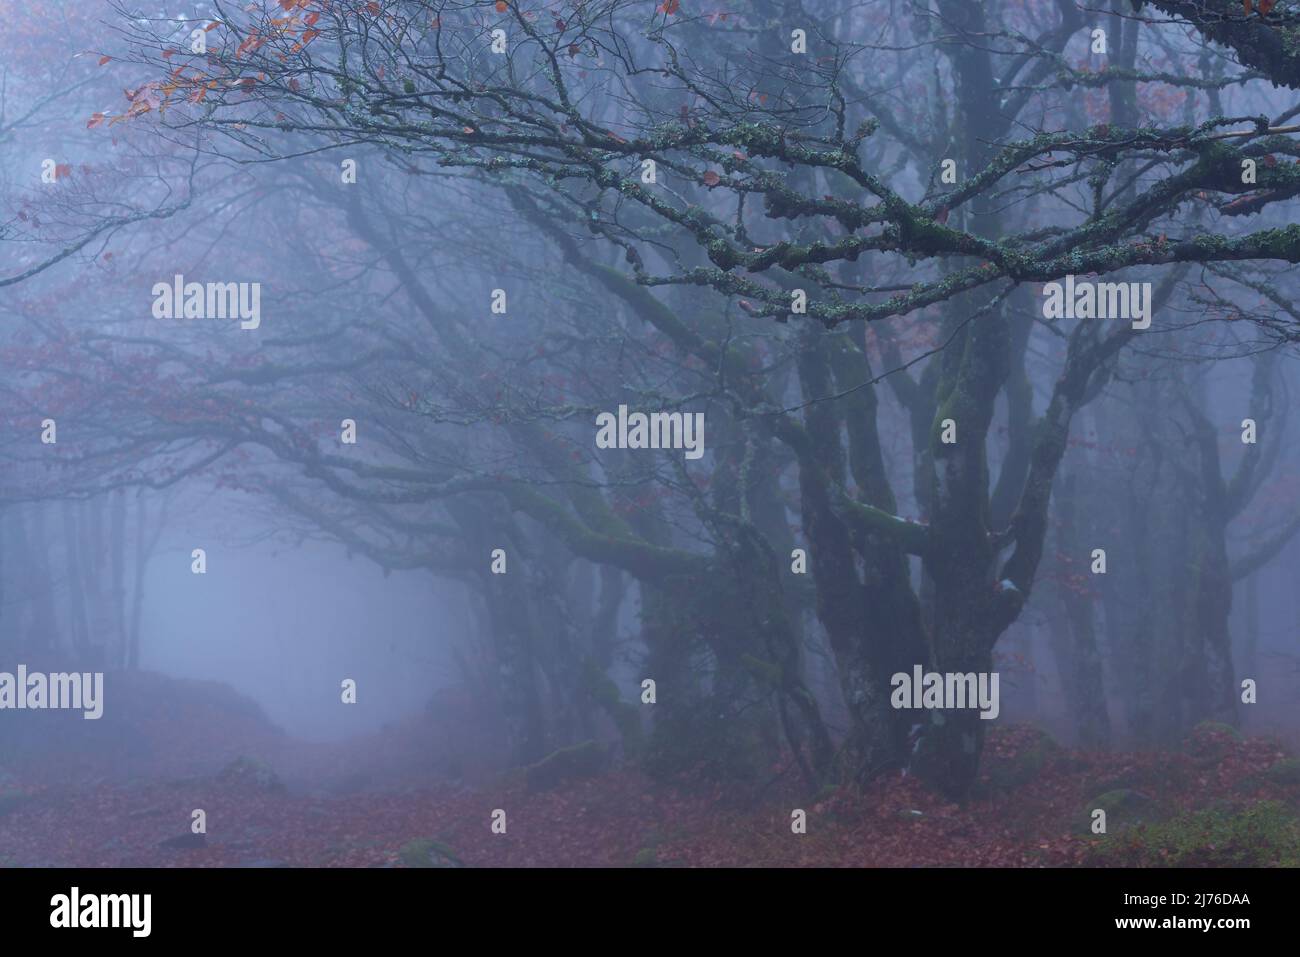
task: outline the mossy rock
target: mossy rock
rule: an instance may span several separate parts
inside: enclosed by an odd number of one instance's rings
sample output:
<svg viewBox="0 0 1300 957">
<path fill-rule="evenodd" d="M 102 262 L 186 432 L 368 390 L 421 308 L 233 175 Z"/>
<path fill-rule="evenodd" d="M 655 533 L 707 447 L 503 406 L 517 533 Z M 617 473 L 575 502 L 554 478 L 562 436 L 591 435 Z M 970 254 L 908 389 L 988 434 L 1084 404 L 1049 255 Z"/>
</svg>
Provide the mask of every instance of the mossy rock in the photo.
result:
<svg viewBox="0 0 1300 957">
<path fill-rule="evenodd" d="M 1100 794 L 1085 802 L 1075 823 L 1075 832 L 1085 835 L 1099 837 L 1112 836 L 1134 827 L 1163 820 L 1168 816 L 1168 812 L 1149 796 L 1132 789 L 1120 788 Z M 1094 835 L 1092 831 L 1093 813 L 1097 808 L 1105 811 L 1106 831 L 1105 835 Z"/>
<path fill-rule="evenodd" d="M 642 847 L 635 855 L 632 866 L 636 868 L 675 869 L 683 867 L 682 863 L 671 856 L 663 857 L 658 849 L 653 847 Z"/>
<path fill-rule="evenodd" d="M 1194 737 L 1201 735 L 1222 735 L 1237 742 L 1243 741 L 1243 737 L 1240 731 L 1232 725 L 1222 722 L 1208 720 L 1200 722 L 1192 728 L 1189 736 Z"/>
<path fill-rule="evenodd" d="M 1281 802 L 1262 802 L 1247 806 L 1222 805 L 1199 811 L 1182 814 L 1165 821 L 1140 825 L 1115 836 L 1114 840 L 1098 842 L 1091 850 L 1095 863 L 1108 866 L 1168 867 L 1300 867 L 1300 820 Z"/>
<path fill-rule="evenodd" d="M 531 792 L 548 790 L 570 781 L 597 776 L 607 767 L 609 755 L 606 749 L 595 741 L 588 741 L 571 747 L 559 749 L 527 769 L 525 778 L 527 789 Z"/>
<path fill-rule="evenodd" d="M 444 842 L 434 839 L 417 839 L 404 844 L 398 853 L 399 859 L 405 866 L 415 868 L 461 868 L 466 866 L 456 853 Z"/>
<path fill-rule="evenodd" d="M 283 783 L 270 767 L 257 759 L 241 756 L 230 763 L 217 775 L 217 779 L 223 783 L 247 788 L 267 793 L 283 793 L 286 789 Z"/>
<path fill-rule="evenodd" d="M 652 847 L 646 847 L 639 850 L 636 854 L 634 860 L 634 867 L 647 868 L 657 867 L 659 863 L 657 849 Z"/>
<path fill-rule="evenodd" d="M 1027 735 L 1028 740 L 1017 748 L 1010 756 L 991 754 L 985 760 L 985 769 L 988 789 L 996 791 L 1008 791 L 1020 788 L 1035 780 L 1051 763 L 1063 754 L 1062 748 L 1048 733 L 1036 728 L 1017 729 L 1019 733 Z"/>
<path fill-rule="evenodd" d="M 1202 721 L 1190 730 L 1184 742 L 1184 750 L 1195 759 L 1198 766 L 1205 767 L 1217 764 L 1243 740 L 1240 732 L 1235 727 L 1221 722 L 1211 721 Z"/>
<path fill-rule="evenodd" d="M 1264 779 L 1271 783 L 1289 787 L 1300 785 L 1300 759 L 1288 758 L 1277 761 L 1266 770 L 1263 775 Z"/>
</svg>

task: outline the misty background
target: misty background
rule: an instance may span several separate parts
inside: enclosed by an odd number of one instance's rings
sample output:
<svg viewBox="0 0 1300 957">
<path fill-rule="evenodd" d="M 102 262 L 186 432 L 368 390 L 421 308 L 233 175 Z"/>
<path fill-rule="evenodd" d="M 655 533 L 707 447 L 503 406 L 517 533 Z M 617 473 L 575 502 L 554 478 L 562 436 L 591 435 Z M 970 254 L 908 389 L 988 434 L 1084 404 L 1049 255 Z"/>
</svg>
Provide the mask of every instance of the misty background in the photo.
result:
<svg viewBox="0 0 1300 957">
<path fill-rule="evenodd" d="M 576 5 L 425 2 L 201 4 L 160 12 L 129 3 L 0 3 L 0 669 L 105 672 L 105 717 L 0 711 L 0 783 L 18 804 L 5 827 L 33 835 L 12 858 L 23 865 L 62 859 L 40 829 L 94 800 L 133 810 L 96 821 L 85 859 L 112 864 L 148 859 L 208 790 L 250 781 L 287 801 L 345 801 L 369 844 L 260 852 L 261 830 L 184 847 L 215 862 L 410 863 L 399 850 L 462 827 L 427 815 L 573 800 L 619 836 L 604 861 L 624 864 L 666 843 L 674 789 L 788 824 L 789 806 L 850 802 L 880 848 L 909 808 L 1012 806 L 1006 840 L 1056 864 L 1092 860 L 1076 818 L 1102 796 L 1140 808 L 1133 827 L 1201 813 L 1272 814 L 1294 835 L 1294 748 L 1300 745 L 1300 504 L 1296 422 L 1300 159 L 1290 55 L 1259 63 L 1250 43 L 1214 42 L 1155 2 L 747 2 L 732 10 L 612 0 Z M 1000 717 L 891 707 L 890 676 L 913 667 L 1001 675 Z M 1154 321 L 1146 331 L 1114 318 L 1048 320 L 1043 287 L 1070 274 L 1082 281 L 1151 283 Z M 619 408 L 705 415 L 704 452 L 597 448 L 595 420 Z M 256 329 L 233 317 L 157 318 L 155 284 L 259 283 Z M 702 832 L 644 860 L 814 863 L 834 858 L 741 845 L 715 855 Z M 293 830 L 315 813 L 281 804 L 254 828 Z M 1300 30 L 1286 2 L 1240 29 Z M 566 860 L 559 839 L 511 863 Z M 156 835 L 130 814 L 161 807 Z"/>
</svg>

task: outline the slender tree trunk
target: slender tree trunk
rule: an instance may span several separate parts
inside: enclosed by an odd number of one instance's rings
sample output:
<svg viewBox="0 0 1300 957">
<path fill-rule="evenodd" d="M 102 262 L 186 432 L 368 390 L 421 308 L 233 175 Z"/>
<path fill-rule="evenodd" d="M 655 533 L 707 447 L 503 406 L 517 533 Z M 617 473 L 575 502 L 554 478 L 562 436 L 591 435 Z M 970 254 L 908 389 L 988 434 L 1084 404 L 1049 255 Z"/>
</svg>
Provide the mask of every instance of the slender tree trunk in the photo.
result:
<svg viewBox="0 0 1300 957">
<path fill-rule="evenodd" d="M 111 649 L 112 655 L 110 659 L 116 668 L 127 668 L 130 655 L 128 647 L 126 617 L 126 491 L 120 489 L 112 493 L 110 505 L 109 560 L 111 579 L 109 602 L 114 634 L 105 637 L 106 648 Z"/>
<path fill-rule="evenodd" d="M 136 508 L 135 539 L 135 555 L 126 665 L 129 670 L 137 670 L 140 666 L 141 621 L 143 606 L 145 569 L 152 549 L 152 543 L 147 542 L 145 534 L 147 513 L 147 502 L 143 496 L 137 496 L 135 504 Z"/>
<path fill-rule="evenodd" d="M 1070 558 L 1066 568 L 1074 573 L 1058 589 L 1066 620 L 1066 640 L 1057 642 L 1057 661 L 1065 703 L 1074 723 L 1078 742 L 1086 748 L 1106 748 L 1110 743 L 1111 727 L 1106 707 L 1102 663 L 1095 627 L 1094 577 L 1091 573 L 1091 548 L 1080 539 L 1076 525 L 1077 488 L 1075 473 L 1062 479 L 1057 498 L 1059 527 L 1058 538 L 1061 552 Z"/>
<path fill-rule="evenodd" d="M 84 659 L 90 655 L 87 640 L 86 593 L 83 586 L 84 574 L 84 563 L 78 539 L 77 509 L 74 502 L 65 501 L 61 503 L 62 525 L 69 597 L 69 635 L 74 653 Z"/>
</svg>

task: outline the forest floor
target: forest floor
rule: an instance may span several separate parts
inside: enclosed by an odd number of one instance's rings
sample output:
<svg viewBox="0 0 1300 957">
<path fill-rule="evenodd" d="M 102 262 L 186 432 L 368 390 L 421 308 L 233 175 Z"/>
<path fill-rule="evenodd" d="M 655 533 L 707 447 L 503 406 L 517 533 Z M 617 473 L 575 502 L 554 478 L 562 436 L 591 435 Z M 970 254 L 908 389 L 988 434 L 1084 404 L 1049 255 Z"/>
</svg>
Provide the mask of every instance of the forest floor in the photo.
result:
<svg viewBox="0 0 1300 957">
<path fill-rule="evenodd" d="M 1176 751 L 1140 753 L 1094 753 L 1060 748 L 1036 728 L 1010 727 L 991 733 L 979 797 L 959 806 L 934 795 L 909 776 L 894 775 L 863 788 L 828 789 L 815 799 L 801 798 L 787 774 L 776 787 L 739 788 L 733 785 L 653 781 L 635 769 L 614 769 L 532 790 L 524 774 L 478 776 L 474 784 L 449 779 L 427 760 L 415 761 L 409 752 L 428 740 L 428 727 L 413 726 L 340 745 L 303 745 L 276 731 L 250 704 L 218 686 L 153 677 L 124 739 L 121 726 L 68 754 L 45 748 L 0 757 L 0 866 L 35 866 L 802 866 L 997 867 L 1151 864 L 1300 864 L 1300 764 L 1271 739 L 1242 739 L 1225 727 L 1202 726 Z M 1108 837 L 1090 834 L 1091 808 L 1108 811 Z M 206 812 L 207 834 L 201 841 L 189 832 L 193 809 Z M 792 834 L 791 811 L 806 810 L 807 833 Z M 506 834 L 494 834 L 489 824 L 495 809 L 506 811 Z"/>
</svg>

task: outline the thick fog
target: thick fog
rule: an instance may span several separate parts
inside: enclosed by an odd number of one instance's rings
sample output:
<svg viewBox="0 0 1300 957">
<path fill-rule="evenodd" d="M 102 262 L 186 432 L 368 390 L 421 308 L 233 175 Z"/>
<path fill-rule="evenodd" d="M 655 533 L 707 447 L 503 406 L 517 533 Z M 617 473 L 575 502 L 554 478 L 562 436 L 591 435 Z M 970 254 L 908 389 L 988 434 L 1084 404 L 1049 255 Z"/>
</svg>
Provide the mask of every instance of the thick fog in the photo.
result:
<svg viewBox="0 0 1300 957">
<path fill-rule="evenodd" d="M 257 701 L 272 721 L 296 737 L 334 739 L 376 730 L 422 709 L 434 691 L 456 676 L 450 651 L 468 624 L 461 589 L 411 570 L 385 576 L 374 564 L 351 556 L 337 544 L 275 540 L 265 529 L 248 529 L 232 518 L 241 509 L 241 497 L 227 493 L 206 497 L 199 508 L 167 528 L 145 570 L 140 639 L 141 667 L 171 675 L 224 682 Z M 205 542 L 213 563 L 231 566 L 210 578 L 191 574 L 190 545 Z M 354 678 L 365 691 L 356 708 L 340 708 L 338 686 L 343 677 Z"/>
<path fill-rule="evenodd" d="M 719 11 L 672 3 L 272 2 L 233 7 L 0 1 L 0 863 L 115 865 L 770 864 L 1134 864 L 1176 845 L 1180 863 L 1295 863 L 1300 845 L 1263 846 L 1244 862 L 1178 836 L 1264 812 L 1294 821 L 1300 722 L 1297 280 L 1300 164 L 1293 55 L 1212 30 L 1166 2 L 748 2 Z M 924 831 L 940 813 L 999 829 L 999 848 Z M 590 810 L 591 844 L 547 830 L 572 804 Z M 833 835 L 813 850 L 783 842 L 820 814 Z M 351 819 L 347 840 L 316 840 L 313 814 Z M 1241 27 L 1300 30 L 1286 3 Z M 915 859 L 891 852 L 902 827 L 921 828 Z M 53 821 L 82 835 L 72 851 L 50 836 Z M 1144 827 L 1141 845 L 1109 838 Z"/>
</svg>

